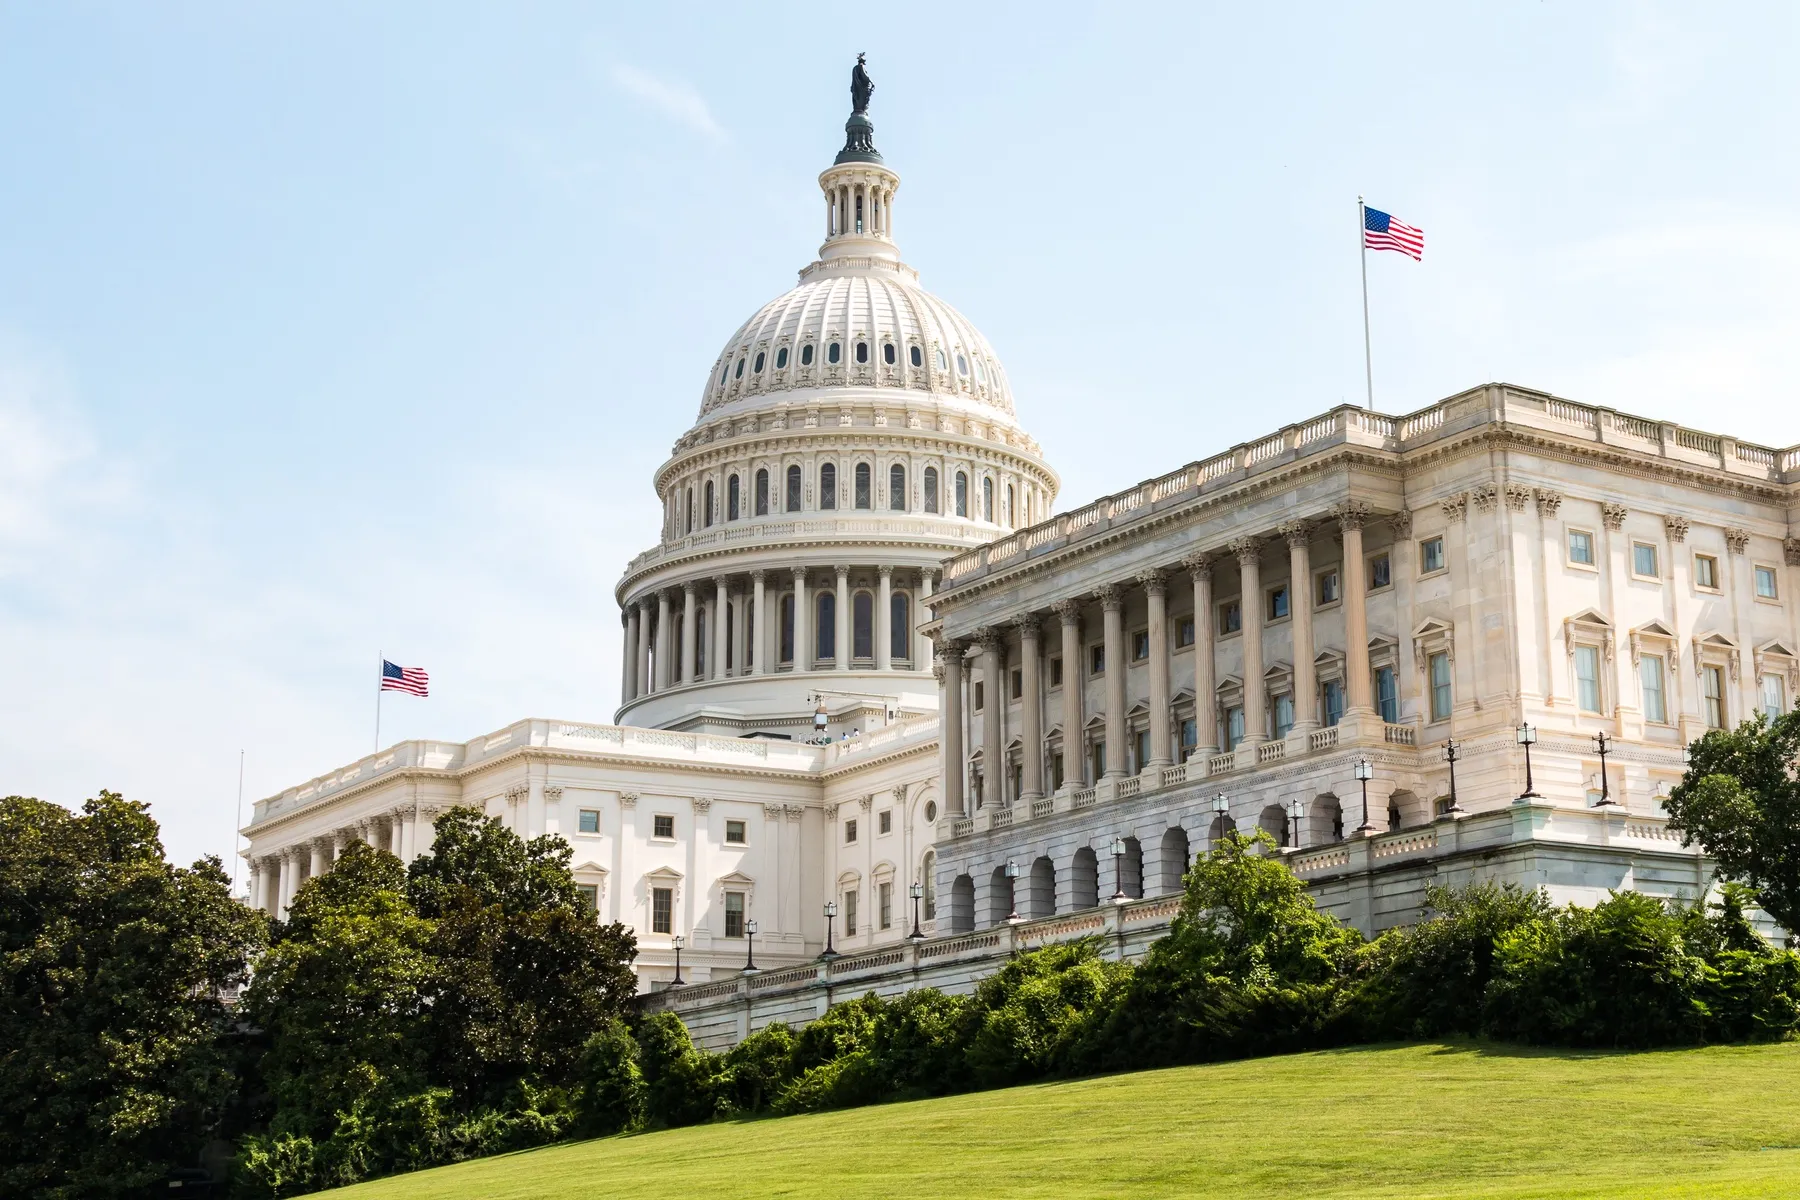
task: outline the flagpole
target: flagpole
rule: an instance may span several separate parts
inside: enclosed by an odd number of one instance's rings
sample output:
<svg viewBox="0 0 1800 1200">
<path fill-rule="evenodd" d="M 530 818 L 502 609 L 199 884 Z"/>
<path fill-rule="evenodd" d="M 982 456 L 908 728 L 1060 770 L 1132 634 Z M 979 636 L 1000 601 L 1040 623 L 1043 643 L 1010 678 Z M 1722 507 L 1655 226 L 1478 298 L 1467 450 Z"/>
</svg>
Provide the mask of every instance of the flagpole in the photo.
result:
<svg viewBox="0 0 1800 1200">
<path fill-rule="evenodd" d="M 237 805 L 232 838 L 232 884 L 231 895 L 236 896 L 238 868 L 240 857 L 239 848 L 244 775 L 244 750 L 240 748 L 240 768 L 238 784 Z"/>
<path fill-rule="evenodd" d="M 374 750 L 378 753 L 380 749 L 380 736 L 379 732 L 381 712 L 382 683 L 386 660 L 384 654 L 378 658 L 378 673 L 377 700 L 375 726 L 375 741 Z"/>
<path fill-rule="evenodd" d="M 1358 237 L 1361 260 L 1363 314 L 1365 330 L 1365 367 L 1367 398 L 1367 407 L 1373 411 L 1372 376 L 1372 365 L 1367 280 L 1366 253 L 1366 217 L 1364 199 L 1359 194 L 1358 201 Z"/>
</svg>

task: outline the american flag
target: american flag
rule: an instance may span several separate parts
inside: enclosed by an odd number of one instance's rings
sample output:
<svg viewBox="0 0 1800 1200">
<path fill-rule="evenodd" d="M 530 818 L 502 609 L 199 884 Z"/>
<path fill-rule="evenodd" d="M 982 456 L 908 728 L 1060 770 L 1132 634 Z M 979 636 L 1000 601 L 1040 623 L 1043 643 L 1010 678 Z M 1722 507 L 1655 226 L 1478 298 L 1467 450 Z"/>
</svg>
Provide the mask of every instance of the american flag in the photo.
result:
<svg viewBox="0 0 1800 1200">
<path fill-rule="evenodd" d="M 402 667 L 383 659 L 380 690 L 385 691 L 399 691 L 421 697 L 428 697 L 428 673 L 422 668 Z"/>
<path fill-rule="evenodd" d="M 1364 229 L 1364 246 L 1370 249 L 1399 251 L 1422 262 L 1423 234 L 1421 230 L 1394 219 L 1386 212 L 1365 206 L 1363 219 Z"/>
</svg>

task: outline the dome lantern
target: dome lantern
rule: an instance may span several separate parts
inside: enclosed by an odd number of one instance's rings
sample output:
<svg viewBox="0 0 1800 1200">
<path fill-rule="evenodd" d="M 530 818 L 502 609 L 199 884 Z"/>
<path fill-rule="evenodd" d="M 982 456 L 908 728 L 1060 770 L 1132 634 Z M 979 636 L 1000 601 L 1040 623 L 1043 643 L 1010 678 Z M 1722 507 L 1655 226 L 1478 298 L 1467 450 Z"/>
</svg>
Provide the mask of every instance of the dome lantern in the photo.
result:
<svg viewBox="0 0 1800 1200">
<path fill-rule="evenodd" d="M 846 142 L 831 166 L 818 177 L 826 203 L 826 238 L 819 251 L 820 259 L 871 258 L 899 262 L 898 252 L 892 240 L 892 204 L 900 177 L 885 165 L 873 142 L 873 126 L 866 111 L 874 86 L 865 69 L 864 55 L 859 54 L 852 75 L 851 87 L 853 110 L 845 126 Z"/>
</svg>

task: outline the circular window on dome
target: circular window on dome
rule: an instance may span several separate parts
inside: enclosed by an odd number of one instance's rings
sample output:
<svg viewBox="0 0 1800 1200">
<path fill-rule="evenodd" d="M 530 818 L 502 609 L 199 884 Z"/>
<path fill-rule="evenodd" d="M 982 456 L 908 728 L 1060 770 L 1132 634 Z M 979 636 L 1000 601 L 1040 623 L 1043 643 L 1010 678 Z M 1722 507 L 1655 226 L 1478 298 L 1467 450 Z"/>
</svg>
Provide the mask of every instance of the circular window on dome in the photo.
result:
<svg viewBox="0 0 1800 1200">
<path fill-rule="evenodd" d="M 759 351 L 755 358 L 752 369 L 754 373 L 761 373 L 764 367 L 765 361 L 765 357 L 764 353 Z"/>
<path fill-rule="evenodd" d="M 776 355 L 775 366 L 777 370 L 783 369 L 787 366 L 789 353 L 786 347 L 778 348 Z"/>
<path fill-rule="evenodd" d="M 869 351 L 867 343 L 858 341 L 855 348 L 856 361 L 860 364 L 866 364 L 869 360 Z"/>
<path fill-rule="evenodd" d="M 912 367 L 917 368 L 921 367 L 923 362 L 923 356 L 919 346 L 915 345 L 910 347 L 910 362 Z"/>
<path fill-rule="evenodd" d="M 937 818 L 937 805 L 935 800 L 928 800 L 924 807 L 925 820 L 929 823 L 934 823 Z"/>
<path fill-rule="evenodd" d="M 741 378 L 744 370 L 745 361 L 741 356 L 736 365 L 735 372 L 735 377 Z"/>
<path fill-rule="evenodd" d="M 895 364 L 897 359 L 897 354 L 896 349 L 892 343 L 885 343 L 883 346 L 883 354 L 884 362 L 890 366 Z"/>
<path fill-rule="evenodd" d="M 831 364 L 837 364 L 841 358 L 841 344 L 835 341 L 829 344 L 827 352 L 827 361 Z"/>
<path fill-rule="evenodd" d="M 801 355 L 801 366 L 812 366 L 814 359 L 814 345 L 808 344 L 802 348 Z"/>
<path fill-rule="evenodd" d="M 965 376 L 969 374 L 969 369 L 967 361 L 963 354 L 959 352 L 956 357 L 957 370 L 959 374 Z M 740 363 L 740 374 L 741 372 L 741 361 Z"/>
</svg>

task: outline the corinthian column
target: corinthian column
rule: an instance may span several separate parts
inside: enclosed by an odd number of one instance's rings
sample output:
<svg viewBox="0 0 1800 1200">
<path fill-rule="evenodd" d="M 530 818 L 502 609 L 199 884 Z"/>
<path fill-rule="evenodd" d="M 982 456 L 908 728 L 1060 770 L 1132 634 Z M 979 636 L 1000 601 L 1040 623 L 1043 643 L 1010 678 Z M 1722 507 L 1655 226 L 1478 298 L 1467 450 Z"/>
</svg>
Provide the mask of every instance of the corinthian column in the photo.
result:
<svg viewBox="0 0 1800 1200">
<path fill-rule="evenodd" d="M 1043 742 L 1039 670 L 1039 627 L 1035 614 L 1025 614 L 1015 620 L 1019 634 L 1022 681 L 1021 726 L 1022 748 L 1022 785 L 1019 800 L 1027 804 L 1043 795 Z"/>
<path fill-rule="evenodd" d="M 1146 591 L 1148 602 L 1150 761 L 1145 766 L 1158 770 L 1172 764 L 1170 729 L 1170 669 L 1167 630 L 1166 577 L 1158 570 L 1145 572 L 1138 577 Z"/>
<path fill-rule="evenodd" d="M 727 648 L 729 642 L 730 618 L 729 599 L 726 577 L 720 576 L 715 581 L 715 606 L 708 676 L 716 680 L 726 678 Z"/>
<path fill-rule="evenodd" d="M 957 817 L 966 816 L 964 781 L 966 774 L 966 753 L 963 740 L 962 688 L 963 662 L 963 648 L 955 642 L 946 642 L 940 654 L 944 674 L 941 734 L 944 747 L 945 763 L 944 789 L 946 810 Z"/>
<path fill-rule="evenodd" d="M 879 586 L 874 617 L 874 658 L 876 669 L 884 672 L 890 670 L 892 665 L 891 648 L 892 637 L 891 622 L 891 608 L 893 567 L 887 563 L 878 568 Z"/>
<path fill-rule="evenodd" d="M 1004 642 L 998 630 L 984 629 L 977 634 L 977 641 L 981 649 L 981 669 L 984 686 L 983 721 L 983 802 L 1000 808 L 1008 805 L 1005 788 L 1005 762 L 1002 720 L 1006 694 L 1002 677 L 1004 673 Z"/>
<path fill-rule="evenodd" d="M 1056 602 L 1053 607 L 1060 621 L 1062 659 L 1062 728 L 1063 772 L 1066 787 L 1081 788 L 1087 781 L 1084 747 L 1084 731 L 1083 676 L 1080 649 L 1079 624 L 1080 603 L 1070 598 Z"/>
<path fill-rule="evenodd" d="M 682 589 L 685 596 L 681 630 L 680 683 L 695 682 L 696 660 L 696 631 L 697 609 L 696 586 L 694 580 L 682 583 Z"/>
<path fill-rule="evenodd" d="M 1290 563 L 1289 608 L 1293 649 L 1294 731 L 1304 732 L 1317 728 L 1317 717 L 1309 546 L 1310 526 L 1303 519 L 1282 524 L 1280 530 L 1289 547 Z"/>
<path fill-rule="evenodd" d="M 852 640 L 851 603 L 848 581 L 848 567 L 839 565 L 836 570 L 835 635 L 835 668 L 839 671 L 847 671 L 851 669 L 853 650 Z"/>
<path fill-rule="evenodd" d="M 670 597 L 668 591 L 660 591 L 657 596 L 657 620 L 655 632 L 656 645 L 655 654 L 655 690 L 663 690 L 671 686 L 674 674 L 670 661 L 672 639 L 670 635 Z"/>
<path fill-rule="evenodd" d="M 654 620 L 649 601 L 645 599 L 638 602 L 634 609 L 637 619 L 635 623 L 637 642 L 634 698 L 650 693 L 653 689 L 651 643 Z"/>
<path fill-rule="evenodd" d="M 1363 556 L 1362 531 L 1368 517 L 1368 505 L 1350 500 L 1334 512 L 1342 530 L 1343 556 L 1343 589 L 1346 631 L 1347 716 L 1367 717 L 1373 713 L 1371 676 L 1368 645 L 1366 571 Z"/>
<path fill-rule="evenodd" d="M 1116 778 L 1125 775 L 1125 685 L 1126 667 L 1123 643 L 1122 613 L 1123 593 L 1119 586 L 1108 584 L 1096 590 L 1103 607 L 1103 652 L 1106 682 L 1105 747 L 1104 778 Z"/>
<path fill-rule="evenodd" d="M 1243 666 L 1243 703 L 1245 715 L 1245 743 L 1253 745 L 1267 740 L 1262 636 L 1263 632 L 1263 609 L 1260 576 L 1260 544 L 1256 538 L 1243 538 L 1231 543 L 1231 549 L 1240 564 L 1240 614 Z"/>
<path fill-rule="evenodd" d="M 636 651 L 638 616 L 636 605 L 627 605 L 622 613 L 624 630 L 623 635 L 622 670 L 620 704 L 629 703 L 637 694 L 637 666 Z"/>
<path fill-rule="evenodd" d="M 751 674 L 764 675 L 775 635 L 773 628 L 776 622 L 770 620 L 765 603 L 765 571 L 759 568 L 751 572 L 752 586 L 751 609 L 747 625 L 750 636 L 745 639 L 751 664 Z"/>
<path fill-rule="evenodd" d="M 795 567 L 792 571 L 794 603 L 793 638 L 793 670 L 797 672 L 812 670 L 813 647 L 810 643 L 810 598 L 807 593 L 807 570 L 803 567 Z"/>
<path fill-rule="evenodd" d="M 1196 755 L 1210 755 L 1218 750 L 1218 725 L 1215 658 L 1214 612 L 1212 593 L 1212 557 L 1207 554 L 1196 554 L 1184 559 L 1192 580 L 1194 603 L 1194 656 L 1196 735 Z"/>
</svg>

